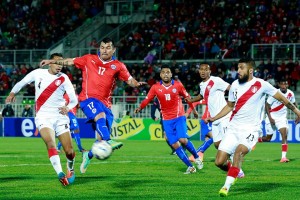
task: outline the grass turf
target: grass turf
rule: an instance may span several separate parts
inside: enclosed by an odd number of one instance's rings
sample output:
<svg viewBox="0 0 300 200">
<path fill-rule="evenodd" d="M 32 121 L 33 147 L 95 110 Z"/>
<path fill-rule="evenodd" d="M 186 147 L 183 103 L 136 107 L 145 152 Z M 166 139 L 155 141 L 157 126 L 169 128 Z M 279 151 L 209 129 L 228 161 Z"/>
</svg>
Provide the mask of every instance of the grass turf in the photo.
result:
<svg viewBox="0 0 300 200">
<path fill-rule="evenodd" d="M 214 166 L 214 158 L 217 151 L 211 146 L 204 155 L 204 168 L 195 174 L 183 175 L 186 168 L 176 155 L 170 155 L 171 151 L 165 142 L 159 141 L 136 141 L 124 140 L 124 145 L 120 150 L 116 150 L 109 159 L 102 161 L 93 159 L 87 170 L 86 174 L 80 174 L 79 167 L 82 160 L 81 155 L 77 150 L 75 142 L 74 145 L 77 152 L 75 165 L 76 179 L 74 184 L 64 187 L 60 183 L 55 172 L 50 163 L 45 146 L 41 138 L 0 138 L 0 199 L 119 199 L 219 199 L 218 191 L 223 185 L 227 174 Z M 300 144 L 289 144 L 288 158 L 292 161 L 288 163 L 280 163 L 281 153 L 281 143 L 258 143 L 256 149 L 246 156 L 242 167 L 246 175 L 244 179 L 239 179 L 229 192 L 228 199 L 297 199 L 300 195 L 299 187 L 300 183 L 299 175 L 300 167 L 299 155 L 300 149 Z M 83 146 L 87 148 L 91 146 L 94 140 L 90 139 L 82 139 Z M 60 154 L 63 169 L 66 170 L 66 159 L 64 154 Z M 202 143 L 199 141 L 193 141 L 196 147 Z"/>
</svg>

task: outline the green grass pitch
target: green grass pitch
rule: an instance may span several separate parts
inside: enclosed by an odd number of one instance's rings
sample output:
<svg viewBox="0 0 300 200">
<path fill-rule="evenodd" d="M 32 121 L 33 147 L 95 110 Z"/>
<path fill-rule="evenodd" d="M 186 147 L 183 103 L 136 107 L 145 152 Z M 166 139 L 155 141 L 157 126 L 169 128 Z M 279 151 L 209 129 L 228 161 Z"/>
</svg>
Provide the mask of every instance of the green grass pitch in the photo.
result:
<svg viewBox="0 0 300 200">
<path fill-rule="evenodd" d="M 136 141 L 124 140 L 124 145 L 120 150 L 116 150 L 109 159 L 102 161 L 93 159 L 87 170 L 86 174 L 80 174 L 79 167 L 82 160 L 81 155 L 76 148 L 76 162 L 75 166 L 76 178 L 75 183 L 64 188 L 59 181 L 50 163 L 45 146 L 41 138 L 0 138 L 0 199 L 79 199 L 83 200 L 94 199 L 103 199 L 107 200 L 120 199 L 198 199 L 220 199 L 218 192 L 223 185 L 227 174 L 214 166 L 214 158 L 216 154 L 214 147 L 210 147 L 205 154 L 204 161 L 204 168 L 195 174 L 183 175 L 186 168 L 176 155 L 170 155 L 170 149 L 164 141 Z M 281 143 L 258 143 L 255 150 L 246 156 L 242 167 L 246 175 L 244 179 L 239 179 L 229 192 L 228 199 L 249 199 L 253 200 L 260 199 L 277 199 L 300 199 L 300 144 L 289 144 L 288 157 L 292 162 L 286 163 L 280 163 L 281 153 Z M 90 139 L 82 139 L 83 146 L 87 148 L 91 146 L 94 140 Z M 64 154 L 60 154 L 63 169 L 66 170 L 66 159 Z M 193 141 L 196 147 L 202 143 L 199 141 Z"/>
</svg>

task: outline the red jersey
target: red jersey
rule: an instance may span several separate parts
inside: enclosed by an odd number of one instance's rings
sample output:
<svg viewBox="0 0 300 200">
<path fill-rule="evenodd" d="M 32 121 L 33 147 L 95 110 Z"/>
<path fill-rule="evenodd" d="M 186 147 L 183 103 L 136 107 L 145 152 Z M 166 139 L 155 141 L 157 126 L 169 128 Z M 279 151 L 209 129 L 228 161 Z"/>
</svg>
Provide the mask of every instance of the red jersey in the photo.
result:
<svg viewBox="0 0 300 200">
<path fill-rule="evenodd" d="M 142 102 L 140 106 L 141 109 L 145 108 L 147 104 L 149 104 L 154 98 L 156 96 L 160 104 L 161 111 L 163 120 L 168 120 L 172 119 L 177 118 L 184 115 L 184 111 L 181 97 L 185 97 L 183 98 L 189 97 L 189 95 L 185 89 L 181 82 L 172 80 L 172 84 L 171 85 L 167 87 L 162 84 L 162 82 L 159 82 L 153 85 L 148 93 L 146 97 Z M 191 103 L 189 105 L 193 107 Z"/>
<path fill-rule="evenodd" d="M 66 92 L 64 95 L 65 96 L 63 96 L 66 102 L 66 105 L 69 104 L 70 99 L 68 95 L 67 94 Z M 77 106 L 76 106 L 68 111 L 71 112 L 75 115 L 76 115 L 78 106 L 78 103 Z M 76 94 L 77 99 L 78 97 L 78 95 Z"/>
<path fill-rule="evenodd" d="M 117 79 L 124 81 L 128 81 L 131 77 L 131 76 L 126 67 L 123 63 L 117 60 L 112 60 L 108 62 L 101 60 L 98 55 L 87 54 L 81 57 L 74 58 L 74 65 L 82 71 L 82 90 L 79 96 L 79 101 L 83 101 L 89 98 L 95 98 L 102 102 L 109 108 L 111 107 L 111 96 L 116 83 Z"/>
<path fill-rule="evenodd" d="M 210 117 L 209 110 L 208 112 L 208 107 L 206 101 L 203 99 L 199 101 L 193 103 L 194 108 L 195 107 L 199 105 L 206 105 L 205 108 L 205 110 L 201 118 L 201 119 L 205 120 L 205 119 Z M 189 115 L 193 109 L 191 108 L 190 107 L 187 111 L 188 116 Z"/>
</svg>

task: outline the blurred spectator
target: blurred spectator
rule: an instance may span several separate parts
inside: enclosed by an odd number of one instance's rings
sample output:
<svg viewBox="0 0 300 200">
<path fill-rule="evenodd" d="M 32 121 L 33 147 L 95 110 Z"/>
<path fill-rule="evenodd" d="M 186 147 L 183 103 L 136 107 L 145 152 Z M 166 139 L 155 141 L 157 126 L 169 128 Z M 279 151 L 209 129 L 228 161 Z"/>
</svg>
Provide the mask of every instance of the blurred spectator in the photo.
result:
<svg viewBox="0 0 300 200">
<path fill-rule="evenodd" d="M 11 104 L 6 104 L 3 110 L 2 111 L 2 117 L 14 117 L 15 115 L 15 113 L 13 109 Z"/>
<path fill-rule="evenodd" d="M 31 107 L 31 105 L 27 104 L 24 106 L 24 108 L 22 113 L 22 117 L 33 117 L 33 111 Z"/>
</svg>

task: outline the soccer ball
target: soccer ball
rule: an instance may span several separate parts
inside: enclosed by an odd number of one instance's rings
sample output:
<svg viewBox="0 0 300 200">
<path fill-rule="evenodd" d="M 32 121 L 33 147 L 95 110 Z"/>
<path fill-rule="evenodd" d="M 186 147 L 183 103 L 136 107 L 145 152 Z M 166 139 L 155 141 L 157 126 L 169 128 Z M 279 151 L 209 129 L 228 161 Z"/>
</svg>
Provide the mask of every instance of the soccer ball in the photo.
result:
<svg viewBox="0 0 300 200">
<path fill-rule="evenodd" d="M 103 160 L 109 158 L 112 153 L 112 149 L 111 145 L 106 142 L 108 141 L 100 140 L 102 141 L 98 141 L 93 144 L 92 148 L 92 152 L 95 157 L 96 158 L 100 160 Z"/>
</svg>

